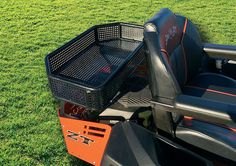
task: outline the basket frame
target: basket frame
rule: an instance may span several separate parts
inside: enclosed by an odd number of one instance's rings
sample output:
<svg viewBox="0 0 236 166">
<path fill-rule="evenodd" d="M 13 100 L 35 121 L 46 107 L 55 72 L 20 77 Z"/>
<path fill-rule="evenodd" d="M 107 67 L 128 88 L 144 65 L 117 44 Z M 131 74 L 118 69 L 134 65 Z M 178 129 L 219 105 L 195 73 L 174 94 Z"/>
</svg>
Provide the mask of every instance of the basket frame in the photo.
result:
<svg viewBox="0 0 236 166">
<path fill-rule="evenodd" d="M 109 26 L 119 26 L 119 35 L 117 38 L 120 40 L 124 40 L 131 41 L 131 39 L 125 38 L 122 37 L 122 26 L 127 26 L 131 28 L 138 28 L 143 30 L 143 27 L 138 25 L 125 23 L 110 23 L 112 24 L 108 24 L 96 25 L 90 28 L 62 46 L 49 54 L 45 57 L 45 60 L 46 70 L 49 82 L 49 86 L 53 93 L 55 97 L 61 100 L 73 103 L 74 104 L 81 105 L 85 107 L 90 110 L 101 110 L 105 108 L 109 103 L 104 104 L 104 98 L 102 97 L 96 100 L 97 104 L 94 104 L 98 106 L 91 106 L 91 104 L 88 104 L 78 103 L 70 99 L 65 98 L 59 96 L 54 93 L 52 89 L 52 85 L 50 80 L 54 80 L 65 84 L 69 84 L 75 87 L 85 90 L 87 96 L 85 100 L 88 101 L 89 95 L 90 93 L 95 94 L 100 96 L 104 96 L 103 91 L 105 88 L 116 76 L 118 74 L 124 70 L 134 56 L 139 51 L 143 49 L 144 45 L 142 41 L 143 40 L 137 40 L 133 39 L 134 42 L 139 42 L 139 44 L 136 49 L 133 50 L 126 58 L 125 62 L 124 62 L 112 72 L 104 82 L 97 86 L 93 86 L 85 84 L 85 83 L 74 80 L 69 77 L 63 76 L 63 77 L 53 73 L 56 71 L 52 71 L 50 64 L 50 60 L 49 58 L 57 54 L 65 49 L 86 35 L 93 31 L 95 32 L 95 42 L 91 44 L 78 54 L 81 54 L 94 44 L 99 44 L 97 43 L 101 42 L 98 38 L 98 29 L 101 28 Z M 64 63 L 70 63 L 77 56 L 74 56 L 66 62 Z M 115 38 L 110 39 L 110 40 L 114 40 Z M 108 40 L 103 40 L 105 41 L 109 41 L 109 38 Z M 139 64 L 136 64 L 136 68 Z M 144 60 L 144 56 L 143 54 L 143 58 Z M 130 74 L 132 73 L 131 71 Z"/>
</svg>

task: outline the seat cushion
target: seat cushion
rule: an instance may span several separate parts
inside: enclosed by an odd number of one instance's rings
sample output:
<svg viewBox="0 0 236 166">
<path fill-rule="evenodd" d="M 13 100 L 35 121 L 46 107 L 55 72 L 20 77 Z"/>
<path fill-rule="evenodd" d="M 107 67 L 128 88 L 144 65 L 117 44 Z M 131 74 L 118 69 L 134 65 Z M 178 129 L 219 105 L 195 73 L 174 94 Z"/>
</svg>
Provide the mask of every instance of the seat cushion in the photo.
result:
<svg viewBox="0 0 236 166">
<path fill-rule="evenodd" d="M 183 121 L 179 123 L 179 124 L 176 129 L 176 137 L 190 144 L 200 148 L 231 160 L 236 161 L 236 133 L 230 129 L 229 128 L 218 125 L 212 124 L 205 122 L 192 119 L 183 119 Z"/>
<path fill-rule="evenodd" d="M 220 74 L 212 73 L 203 73 L 198 75 L 184 86 L 183 89 L 183 93 L 187 95 L 191 95 L 193 96 L 205 98 L 216 101 L 221 102 L 233 104 L 236 104 L 236 82 L 235 80 Z"/>
</svg>

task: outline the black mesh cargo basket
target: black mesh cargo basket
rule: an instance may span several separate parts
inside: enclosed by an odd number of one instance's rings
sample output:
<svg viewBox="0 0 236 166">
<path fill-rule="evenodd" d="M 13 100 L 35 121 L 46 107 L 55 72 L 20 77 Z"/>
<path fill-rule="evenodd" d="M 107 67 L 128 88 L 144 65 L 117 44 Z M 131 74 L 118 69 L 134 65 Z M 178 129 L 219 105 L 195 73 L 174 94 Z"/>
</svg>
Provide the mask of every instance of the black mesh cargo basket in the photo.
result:
<svg viewBox="0 0 236 166">
<path fill-rule="evenodd" d="M 46 66 L 50 87 L 55 97 L 61 100 L 66 101 L 83 106 L 90 110 L 103 110 L 109 103 L 111 99 L 115 96 L 124 80 L 131 74 L 142 61 L 144 58 L 144 52 L 142 38 L 143 40 L 143 28 L 140 26 L 122 23 L 113 23 L 104 25 L 94 26 L 55 51 L 46 56 Z"/>
</svg>

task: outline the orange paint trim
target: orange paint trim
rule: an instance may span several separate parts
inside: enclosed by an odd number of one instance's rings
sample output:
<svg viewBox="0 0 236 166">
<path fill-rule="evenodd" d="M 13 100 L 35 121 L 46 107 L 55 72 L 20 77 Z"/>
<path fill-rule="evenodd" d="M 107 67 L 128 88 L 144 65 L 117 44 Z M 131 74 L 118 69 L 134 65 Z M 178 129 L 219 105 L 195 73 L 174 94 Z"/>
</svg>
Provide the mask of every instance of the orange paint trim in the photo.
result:
<svg viewBox="0 0 236 166">
<path fill-rule="evenodd" d="M 184 115 L 184 119 L 187 120 L 193 120 L 193 117 L 185 116 Z"/>
<path fill-rule="evenodd" d="M 63 133 L 65 142 L 67 147 L 68 153 L 89 163 L 96 166 L 100 166 L 102 158 L 104 154 L 105 149 L 109 139 L 110 135 L 112 129 L 111 126 L 104 124 L 92 122 L 80 120 L 63 117 L 58 113 Z"/>
<path fill-rule="evenodd" d="M 184 25 L 183 32 L 185 34 L 187 26 L 188 21 L 186 17 Z"/>
<path fill-rule="evenodd" d="M 183 31 L 181 42 L 181 45 L 183 50 L 184 58 L 185 72 L 185 82 L 186 84 L 188 77 L 187 79 L 188 75 L 187 77 L 188 72 L 187 63 L 185 51 L 183 46 L 183 42 L 182 44 L 184 36 L 186 31 L 188 20 L 186 17 L 185 20 Z"/>
<path fill-rule="evenodd" d="M 207 91 L 208 92 L 216 93 L 229 96 L 236 97 L 236 94 L 228 93 L 229 92 L 224 92 L 220 91 L 207 88 L 203 88 L 195 86 L 184 86 L 186 87 L 198 89 Z"/>
<path fill-rule="evenodd" d="M 216 124 L 212 123 L 209 124 L 213 124 L 226 129 L 231 130 L 231 131 L 236 133 L 236 128 L 229 127 L 225 125 Z M 189 121 L 194 120 L 194 118 L 189 116 L 184 116 L 184 120 Z M 208 123 L 210 122 L 202 121 Z M 201 121 L 203 120 L 199 120 L 197 121 Z"/>
<path fill-rule="evenodd" d="M 236 129 L 234 128 L 229 128 L 231 131 L 236 132 Z"/>
</svg>

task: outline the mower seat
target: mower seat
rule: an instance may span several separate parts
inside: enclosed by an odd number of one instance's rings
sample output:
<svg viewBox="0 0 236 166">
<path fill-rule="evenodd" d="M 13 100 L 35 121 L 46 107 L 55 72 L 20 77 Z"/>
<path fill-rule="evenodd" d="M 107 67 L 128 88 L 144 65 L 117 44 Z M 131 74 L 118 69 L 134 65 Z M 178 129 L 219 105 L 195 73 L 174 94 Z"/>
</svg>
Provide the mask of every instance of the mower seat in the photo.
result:
<svg viewBox="0 0 236 166">
<path fill-rule="evenodd" d="M 217 101 L 231 104 L 235 104 L 236 102 L 236 81 L 228 77 L 219 74 L 211 73 L 201 73 L 196 76 L 183 87 L 183 93 L 189 95 L 195 96 Z"/>
<path fill-rule="evenodd" d="M 152 103 L 154 119 L 157 128 L 171 134 L 181 140 L 222 157 L 236 161 L 236 134 L 232 128 L 236 127 L 236 80 L 221 74 L 213 73 L 207 68 L 209 59 L 211 59 L 202 42 L 199 34 L 196 28 L 191 21 L 184 17 L 173 13 L 168 9 L 163 9 L 144 25 L 144 40 L 146 47 L 147 60 L 149 71 L 150 89 L 152 93 Z M 223 59 L 227 57 L 227 53 L 231 57 L 236 57 L 236 47 L 230 47 L 231 50 L 227 52 L 228 46 L 214 48 L 216 53 L 222 52 Z M 191 124 L 187 123 L 184 116 L 190 116 Z"/>
</svg>

